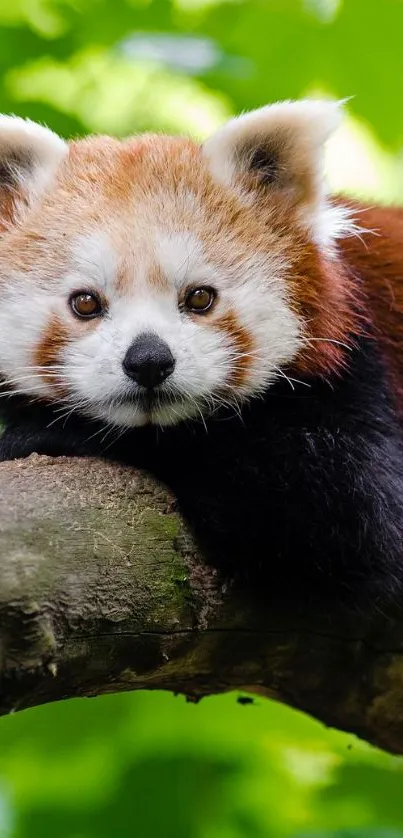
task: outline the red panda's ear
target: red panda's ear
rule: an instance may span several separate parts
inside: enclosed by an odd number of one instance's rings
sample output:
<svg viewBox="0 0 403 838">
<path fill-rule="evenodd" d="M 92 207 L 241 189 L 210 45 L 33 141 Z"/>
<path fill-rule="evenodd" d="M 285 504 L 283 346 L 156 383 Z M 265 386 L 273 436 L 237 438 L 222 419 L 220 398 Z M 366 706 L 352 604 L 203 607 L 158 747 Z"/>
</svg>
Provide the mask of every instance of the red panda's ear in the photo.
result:
<svg viewBox="0 0 403 838">
<path fill-rule="evenodd" d="M 64 141 L 50 130 L 33 122 L 17 117 L 0 115 L 0 229 L 8 226 L 27 208 L 32 205 L 48 185 L 57 167 L 67 153 L 68 146 Z"/>
<path fill-rule="evenodd" d="M 223 183 L 252 192 L 256 189 L 283 192 L 292 203 L 300 207 L 301 220 L 311 225 L 324 193 L 323 151 L 326 141 L 341 122 L 341 104 L 333 101 L 307 99 L 295 102 L 287 101 L 269 105 L 231 120 L 204 143 L 203 150 L 214 178 Z"/>
</svg>

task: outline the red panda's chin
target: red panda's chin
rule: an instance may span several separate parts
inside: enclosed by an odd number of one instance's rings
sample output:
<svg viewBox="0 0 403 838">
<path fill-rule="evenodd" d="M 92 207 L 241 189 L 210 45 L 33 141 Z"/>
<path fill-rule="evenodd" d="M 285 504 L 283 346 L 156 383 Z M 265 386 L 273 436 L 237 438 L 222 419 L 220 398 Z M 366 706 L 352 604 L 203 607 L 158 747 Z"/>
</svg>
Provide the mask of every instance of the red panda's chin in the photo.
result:
<svg viewBox="0 0 403 838">
<path fill-rule="evenodd" d="M 194 403 L 182 401 L 177 404 L 159 406 L 155 405 L 145 409 L 128 401 L 117 404 L 89 408 L 85 412 L 93 418 L 118 427 L 125 428 L 142 427 L 146 425 L 153 425 L 161 427 L 173 426 L 185 420 L 195 418 L 201 412 Z"/>
</svg>

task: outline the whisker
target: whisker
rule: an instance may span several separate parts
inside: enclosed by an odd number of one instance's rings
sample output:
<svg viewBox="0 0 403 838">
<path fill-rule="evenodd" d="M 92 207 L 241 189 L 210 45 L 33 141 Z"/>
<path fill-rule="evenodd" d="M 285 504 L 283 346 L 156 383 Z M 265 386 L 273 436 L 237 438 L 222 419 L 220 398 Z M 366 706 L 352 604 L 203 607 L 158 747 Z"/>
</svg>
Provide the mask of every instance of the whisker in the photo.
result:
<svg viewBox="0 0 403 838">
<path fill-rule="evenodd" d="M 315 341 L 326 342 L 335 344 L 340 346 L 348 350 L 348 351 L 352 351 L 353 347 L 341 341 L 335 339 L 318 337 L 307 337 L 303 339 L 308 343 Z"/>
<path fill-rule="evenodd" d="M 279 375 L 287 381 L 291 388 L 293 392 L 295 392 L 295 388 L 293 383 L 291 379 L 280 369 L 279 368 L 275 368 L 278 375 Z"/>
<path fill-rule="evenodd" d="M 125 434 L 127 429 L 126 427 L 118 428 L 115 426 L 111 426 L 111 430 L 115 429 L 117 432 L 117 434 L 115 438 L 111 440 L 111 442 L 102 450 L 106 451 L 107 450 L 114 444 Z M 102 445 L 102 440 L 101 443 Z"/>
<path fill-rule="evenodd" d="M 279 368 L 275 367 L 277 368 L 274 368 L 275 372 L 287 380 L 291 387 L 294 392 L 295 390 L 295 386 L 294 388 L 293 384 L 298 384 L 309 388 L 312 386 L 307 382 L 303 381 L 290 376 L 284 373 L 284 371 Z"/>
</svg>

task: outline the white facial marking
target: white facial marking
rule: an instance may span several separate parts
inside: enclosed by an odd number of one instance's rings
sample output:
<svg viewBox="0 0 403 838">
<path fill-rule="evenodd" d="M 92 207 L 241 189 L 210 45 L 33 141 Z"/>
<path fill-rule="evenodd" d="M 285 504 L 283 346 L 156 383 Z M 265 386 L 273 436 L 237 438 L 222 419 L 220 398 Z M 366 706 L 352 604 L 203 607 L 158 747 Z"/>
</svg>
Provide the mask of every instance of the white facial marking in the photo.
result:
<svg viewBox="0 0 403 838">
<path fill-rule="evenodd" d="M 188 286 L 197 287 L 201 285 L 205 286 L 213 283 L 217 276 L 217 271 L 213 265 L 209 263 L 204 253 L 201 241 L 194 235 L 189 232 L 179 233 L 169 233 L 159 232 L 155 239 L 155 255 L 164 274 L 173 286 L 179 289 Z"/>
<path fill-rule="evenodd" d="M 66 278 L 66 282 L 70 290 L 73 274 L 76 279 L 78 289 L 89 287 L 93 287 L 105 292 L 113 290 L 118 268 L 118 256 L 106 231 L 97 229 L 78 236 L 74 242 L 71 253 L 71 271 Z"/>
<path fill-rule="evenodd" d="M 14 276 L 8 286 L 1 291 L 2 304 L 0 308 L 0 376 L 5 382 L 5 391 L 14 390 L 22 394 L 36 395 L 46 397 L 49 393 L 48 384 L 33 365 L 33 346 L 37 343 L 47 327 L 53 299 L 47 290 L 36 287 L 34 295 L 29 291 L 36 279 L 32 276 Z"/>
</svg>

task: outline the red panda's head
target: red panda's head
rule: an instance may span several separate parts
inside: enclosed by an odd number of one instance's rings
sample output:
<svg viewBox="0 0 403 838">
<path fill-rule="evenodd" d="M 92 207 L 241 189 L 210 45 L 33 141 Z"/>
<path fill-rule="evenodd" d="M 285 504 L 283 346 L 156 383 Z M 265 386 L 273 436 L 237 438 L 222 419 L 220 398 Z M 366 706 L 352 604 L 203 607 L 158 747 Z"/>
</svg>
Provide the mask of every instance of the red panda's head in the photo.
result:
<svg viewBox="0 0 403 838">
<path fill-rule="evenodd" d="M 208 412 L 223 404 L 235 405 L 266 390 L 286 367 L 300 374 L 326 375 L 340 364 L 338 341 L 346 335 L 348 307 L 336 247 L 337 238 L 346 233 L 348 221 L 345 209 L 327 200 L 323 184 L 323 144 L 339 122 L 339 106 L 327 101 L 282 102 L 232 120 L 201 146 L 186 139 L 146 135 L 121 141 L 99 136 L 68 144 L 45 128 L 18 118 L 0 117 L 0 378 L 5 389 L 56 402 L 116 425 L 133 426 L 151 422 L 164 425 Z"/>
</svg>

